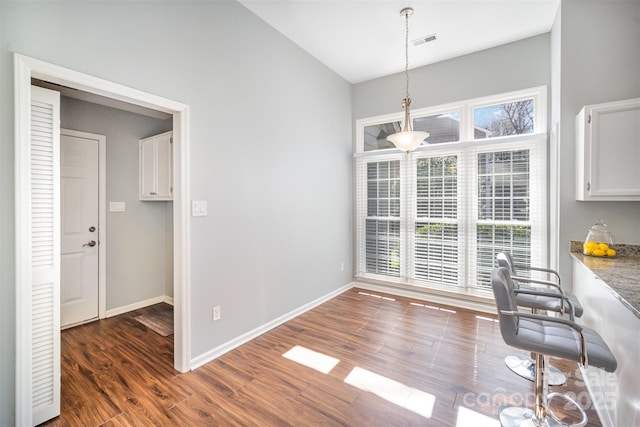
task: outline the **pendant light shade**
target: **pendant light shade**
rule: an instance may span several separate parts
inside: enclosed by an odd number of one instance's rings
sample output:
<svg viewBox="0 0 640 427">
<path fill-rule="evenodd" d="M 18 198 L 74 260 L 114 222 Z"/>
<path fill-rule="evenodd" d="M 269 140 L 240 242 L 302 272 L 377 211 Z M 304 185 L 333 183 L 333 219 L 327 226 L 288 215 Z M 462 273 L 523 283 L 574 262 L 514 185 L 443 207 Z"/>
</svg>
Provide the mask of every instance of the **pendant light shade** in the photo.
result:
<svg viewBox="0 0 640 427">
<path fill-rule="evenodd" d="M 388 136 L 387 139 L 395 145 L 399 149 L 406 152 L 412 151 L 421 145 L 424 140 L 430 135 L 429 132 L 413 131 L 411 127 L 410 108 L 411 99 L 408 97 L 403 100 L 403 106 L 405 113 L 403 131 Z"/>
<path fill-rule="evenodd" d="M 408 52 L 408 17 L 413 14 L 413 8 L 405 8 L 401 10 L 400 15 L 405 18 L 405 67 L 406 89 L 405 97 L 402 102 L 404 113 L 404 123 L 402 131 L 388 136 L 387 140 L 393 143 L 399 149 L 406 152 L 412 151 L 421 145 L 424 140 L 430 135 L 429 132 L 417 131 L 412 130 L 410 114 L 410 109 L 411 99 L 409 95 Z"/>
</svg>

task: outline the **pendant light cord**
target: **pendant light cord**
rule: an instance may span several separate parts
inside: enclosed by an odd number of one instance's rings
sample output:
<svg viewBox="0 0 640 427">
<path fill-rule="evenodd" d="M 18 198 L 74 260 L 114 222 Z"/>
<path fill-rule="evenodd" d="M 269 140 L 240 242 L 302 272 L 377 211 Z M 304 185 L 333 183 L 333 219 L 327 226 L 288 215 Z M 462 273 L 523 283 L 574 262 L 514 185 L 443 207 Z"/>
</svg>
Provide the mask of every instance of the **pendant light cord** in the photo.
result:
<svg viewBox="0 0 640 427">
<path fill-rule="evenodd" d="M 409 74 L 408 70 L 409 66 L 408 47 L 408 38 L 409 26 L 408 22 L 409 18 L 409 13 L 405 13 L 405 67 L 406 89 L 406 98 L 409 98 Z"/>
<path fill-rule="evenodd" d="M 421 145 L 429 135 L 429 132 L 423 131 L 413 131 L 411 125 L 410 110 L 411 100 L 409 96 L 409 57 L 408 53 L 409 35 L 409 25 L 408 21 L 409 17 L 413 12 L 413 8 L 407 7 L 400 11 L 401 16 L 405 17 L 405 78 L 406 82 L 405 93 L 405 97 L 402 102 L 404 113 L 404 122 L 402 130 L 387 136 L 387 140 L 394 144 L 398 148 L 406 153 L 415 149 Z"/>
</svg>

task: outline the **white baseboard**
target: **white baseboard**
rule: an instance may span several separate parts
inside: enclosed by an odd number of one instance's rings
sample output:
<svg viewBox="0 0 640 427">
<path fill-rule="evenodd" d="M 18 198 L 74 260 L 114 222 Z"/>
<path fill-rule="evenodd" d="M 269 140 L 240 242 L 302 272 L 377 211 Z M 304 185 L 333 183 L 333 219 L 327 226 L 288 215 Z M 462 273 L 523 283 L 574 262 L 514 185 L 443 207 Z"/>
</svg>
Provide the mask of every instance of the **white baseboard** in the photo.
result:
<svg viewBox="0 0 640 427">
<path fill-rule="evenodd" d="M 191 371 L 213 360 L 249 341 L 290 320 L 304 313 L 344 292 L 353 287 L 353 282 L 346 285 L 298 308 L 275 319 L 211 350 L 192 359 L 190 365 Z"/>
<path fill-rule="evenodd" d="M 164 302 L 173 306 L 173 298 L 165 295 L 134 303 L 124 306 L 112 309 L 106 311 L 106 318 L 112 317 L 145 307 Z"/>
</svg>

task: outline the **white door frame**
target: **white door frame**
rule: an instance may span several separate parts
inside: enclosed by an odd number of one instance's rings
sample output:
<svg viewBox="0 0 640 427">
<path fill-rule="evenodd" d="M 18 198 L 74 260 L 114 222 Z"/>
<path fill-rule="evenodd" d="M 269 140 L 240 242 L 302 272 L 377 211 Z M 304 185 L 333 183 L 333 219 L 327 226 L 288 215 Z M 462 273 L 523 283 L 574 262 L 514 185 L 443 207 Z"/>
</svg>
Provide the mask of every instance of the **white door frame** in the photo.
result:
<svg viewBox="0 0 640 427">
<path fill-rule="evenodd" d="M 14 59 L 15 142 L 16 289 L 16 425 L 32 425 L 32 399 L 31 385 L 32 363 L 31 330 L 31 243 L 30 206 L 31 202 L 30 185 L 30 127 L 31 79 L 35 78 L 172 114 L 174 137 L 173 151 L 174 191 L 173 212 L 174 252 L 174 368 L 182 373 L 190 370 L 191 348 L 190 303 L 190 273 L 189 160 L 189 106 L 105 80 L 16 53 Z"/>
<path fill-rule="evenodd" d="M 98 243 L 98 316 L 101 320 L 106 317 L 106 252 L 107 244 L 106 221 L 106 136 L 102 135 L 61 128 L 60 131 L 61 136 L 64 135 L 98 141 Z"/>
</svg>

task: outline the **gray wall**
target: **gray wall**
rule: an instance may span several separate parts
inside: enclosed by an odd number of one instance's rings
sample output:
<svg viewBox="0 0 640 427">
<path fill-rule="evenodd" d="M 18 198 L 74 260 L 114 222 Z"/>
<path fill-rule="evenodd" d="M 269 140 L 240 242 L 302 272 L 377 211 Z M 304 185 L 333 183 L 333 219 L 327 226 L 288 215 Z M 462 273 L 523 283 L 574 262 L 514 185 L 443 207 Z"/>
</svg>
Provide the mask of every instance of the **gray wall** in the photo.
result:
<svg viewBox="0 0 640 427">
<path fill-rule="evenodd" d="M 107 310 L 117 308 L 163 295 L 173 296 L 172 239 L 172 202 L 144 202 L 138 200 L 138 140 L 172 129 L 172 119 L 162 120 L 131 113 L 70 98 L 62 97 L 61 102 L 61 128 L 106 135 L 106 192 L 107 206 L 110 201 L 126 202 L 126 211 L 122 213 L 107 212 L 107 243 L 106 248 Z"/>
<path fill-rule="evenodd" d="M 195 357 L 352 281 L 352 216 L 351 212 L 352 152 L 351 86 L 239 4 L 233 1 L 191 2 L 20 2 L 0 2 L 0 103 L 2 127 L 0 137 L 0 272 L 1 278 L 0 425 L 14 424 L 14 346 L 15 312 L 13 151 L 13 51 L 188 104 L 191 112 L 191 195 L 194 200 L 208 200 L 209 216 L 191 219 L 192 353 Z M 214 305 L 222 306 L 222 320 L 211 323 L 211 310 Z M 345 262 L 345 271 L 340 272 L 340 263 Z"/>
<path fill-rule="evenodd" d="M 420 108 L 538 86 L 550 84 L 550 65 L 549 34 L 541 35 L 419 68 L 410 71 L 410 92 L 412 100 L 412 108 Z M 358 119 L 401 111 L 401 101 L 404 96 L 404 72 L 354 85 L 353 113 L 354 119 Z"/>
<path fill-rule="evenodd" d="M 560 120 L 560 178 L 559 182 L 560 202 L 560 234 L 559 239 L 560 271 L 570 284 L 571 264 L 568 248 L 570 240 L 583 240 L 589 228 L 596 220 L 603 219 L 608 225 L 616 243 L 640 243 L 640 202 L 575 202 L 575 129 L 574 124 L 575 116 L 584 105 L 640 97 L 640 1 L 604 1 L 564 0 L 561 4 L 561 13 L 554 29 L 560 36 L 553 39 L 555 44 L 560 44 L 560 63 L 553 66 L 561 81 L 559 90 L 555 93 L 554 98 L 559 98 L 553 105 L 561 109 L 553 112 L 553 117 Z"/>
</svg>

